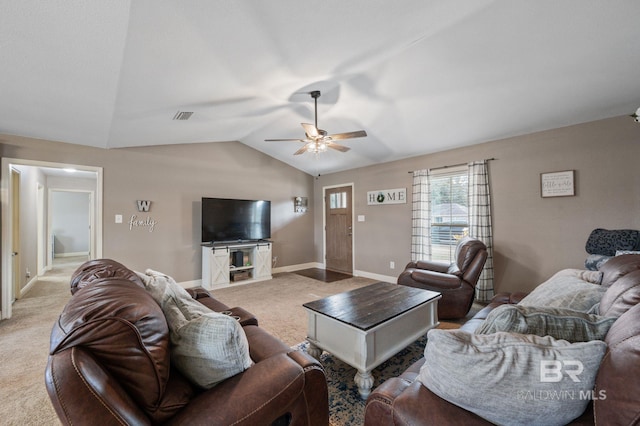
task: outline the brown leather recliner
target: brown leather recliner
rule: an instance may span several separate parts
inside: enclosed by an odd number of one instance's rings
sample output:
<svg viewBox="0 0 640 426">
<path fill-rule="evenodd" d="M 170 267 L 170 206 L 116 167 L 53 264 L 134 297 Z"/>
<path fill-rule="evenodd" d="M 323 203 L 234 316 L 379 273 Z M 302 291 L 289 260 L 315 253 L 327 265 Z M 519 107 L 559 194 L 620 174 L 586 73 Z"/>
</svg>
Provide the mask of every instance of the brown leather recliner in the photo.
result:
<svg viewBox="0 0 640 426">
<path fill-rule="evenodd" d="M 423 260 L 408 263 L 403 272 L 399 275 L 397 283 L 403 285 L 439 292 L 443 295 L 438 304 L 438 319 L 457 319 L 466 316 L 472 306 L 475 294 L 475 287 L 484 266 L 487 256 L 486 246 L 480 240 L 465 236 L 457 245 L 455 255 L 455 261 L 449 264 L 444 262 Z"/>
<path fill-rule="evenodd" d="M 238 317 L 247 338 L 253 365 L 244 371 L 223 381 L 212 388 L 205 390 L 186 379 L 171 363 L 169 329 L 161 308 L 144 288 L 142 281 L 131 271 L 112 259 L 87 262 L 72 276 L 72 296 L 52 330 L 50 353 L 45 373 L 46 387 L 56 413 L 63 424 L 140 425 L 328 425 L 328 394 L 326 378 L 321 364 L 304 352 L 292 349 L 259 327 L 256 318 L 241 308 L 229 308 L 202 289 L 189 292 L 195 300 L 215 310 L 229 310 Z"/>
</svg>

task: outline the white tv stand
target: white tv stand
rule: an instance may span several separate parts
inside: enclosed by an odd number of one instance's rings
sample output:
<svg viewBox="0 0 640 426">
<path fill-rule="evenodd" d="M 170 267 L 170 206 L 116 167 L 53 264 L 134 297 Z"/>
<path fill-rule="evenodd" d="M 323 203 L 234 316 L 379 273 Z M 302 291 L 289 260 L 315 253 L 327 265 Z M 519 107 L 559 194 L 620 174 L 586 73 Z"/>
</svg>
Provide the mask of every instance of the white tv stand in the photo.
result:
<svg viewBox="0 0 640 426">
<path fill-rule="evenodd" d="M 272 265 L 271 261 L 272 245 L 271 241 L 257 241 L 255 242 L 223 243 L 210 244 L 202 246 L 202 286 L 206 289 L 224 288 L 230 285 L 242 284 L 271 279 L 272 275 Z M 235 252 L 242 252 L 242 265 L 232 265 L 232 260 Z"/>
</svg>

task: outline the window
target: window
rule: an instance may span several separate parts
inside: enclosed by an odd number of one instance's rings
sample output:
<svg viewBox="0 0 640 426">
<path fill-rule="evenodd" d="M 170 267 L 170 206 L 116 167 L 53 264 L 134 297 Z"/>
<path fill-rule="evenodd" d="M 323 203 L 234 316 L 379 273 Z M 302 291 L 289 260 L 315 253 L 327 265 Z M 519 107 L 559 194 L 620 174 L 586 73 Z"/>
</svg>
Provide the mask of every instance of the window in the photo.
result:
<svg viewBox="0 0 640 426">
<path fill-rule="evenodd" d="M 331 193 L 329 196 L 330 204 L 330 209 L 346 208 L 347 206 L 347 192 L 339 192 L 335 193 Z"/>
<path fill-rule="evenodd" d="M 466 167 L 451 169 L 445 169 L 432 175 L 430 179 L 431 223 L 431 251 L 433 260 L 452 261 L 458 241 L 469 233 L 468 213 L 468 172 Z"/>
</svg>

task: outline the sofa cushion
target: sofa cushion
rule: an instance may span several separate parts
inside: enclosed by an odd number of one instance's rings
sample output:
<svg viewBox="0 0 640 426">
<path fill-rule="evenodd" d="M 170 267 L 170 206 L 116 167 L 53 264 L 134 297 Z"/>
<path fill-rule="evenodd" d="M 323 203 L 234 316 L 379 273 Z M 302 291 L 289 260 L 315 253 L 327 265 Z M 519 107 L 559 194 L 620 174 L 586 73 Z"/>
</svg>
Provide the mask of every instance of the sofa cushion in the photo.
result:
<svg viewBox="0 0 640 426">
<path fill-rule="evenodd" d="M 545 425 L 564 425 L 581 415 L 589 404 L 598 368 L 606 349 L 606 344 L 601 341 L 571 343 L 548 336 L 544 337 L 501 332 L 487 335 L 473 334 L 457 330 L 434 330 L 429 331 L 425 354 L 426 361 L 419 373 L 418 380 L 436 395 L 493 423 L 515 425 L 539 424 L 542 418 Z"/>
<path fill-rule="evenodd" d="M 161 309 L 143 288 L 134 284 L 129 280 L 113 278 L 96 279 L 92 284 L 79 291 L 70 299 L 53 328 L 50 341 L 50 353 L 52 354 L 78 346 L 87 347 L 100 364 L 113 375 L 128 395 L 138 403 L 144 411 L 152 417 L 159 410 L 163 411 L 162 403 L 170 372 L 169 332 L 165 318 Z"/>
<path fill-rule="evenodd" d="M 620 278 L 631 272 L 640 270 L 640 255 L 625 254 L 624 255 L 616 256 L 610 259 L 607 263 L 602 266 L 600 270 L 603 274 L 602 285 L 606 287 L 610 286 Z"/>
<path fill-rule="evenodd" d="M 563 270 L 555 274 L 549 279 L 535 288 L 532 292 L 519 302 L 519 305 L 526 306 L 552 307 L 563 308 L 584 312 L 589 312 L 601 299 L 606 289 L 600 285 L 595 284 L 585 281 L 575 274 L 574 270 Z"/>
<path fill-rule="evenodd" d="M 167 275 L 149 269 L 139 275 L 147 289 L 160 305 L 166 317 L 170 331 L 171 343 L 171 359 L 173 364 L 192 382 L 206 389 L 213 387 L 220 382 L 241 372 L 250 367 L 252 363 L 249 353 L 248 341 L 240 324 L 233 317 L 212 311 L 192 298 L 188 292 Z"/>
<path fill-rule="evenodd" d="M 619 278 L 609 287 L 603 296 L 599 305 L 599 311 L 600 315 L 618 317 L 628 310 L 632 307 L 640 303 L 640 270 L 634 270 Z"/>
<path fill-rule="evenodd" d="M 534 334 L 540 336 L 550 336 L 556 339 L 566 340 L 570 342 L 584 342 L 594 340 L 603 340 L 612 324 L 616 321 L 616 317 L 605 317 L 561 308 L 539 307 L 531 307 L 516 305 L 501 305 L 492 310 L 480 327 L 475 332 L 479 334 L 489 334 L 497 332 L 513 332 L 523 334 Z"/>
</svg>

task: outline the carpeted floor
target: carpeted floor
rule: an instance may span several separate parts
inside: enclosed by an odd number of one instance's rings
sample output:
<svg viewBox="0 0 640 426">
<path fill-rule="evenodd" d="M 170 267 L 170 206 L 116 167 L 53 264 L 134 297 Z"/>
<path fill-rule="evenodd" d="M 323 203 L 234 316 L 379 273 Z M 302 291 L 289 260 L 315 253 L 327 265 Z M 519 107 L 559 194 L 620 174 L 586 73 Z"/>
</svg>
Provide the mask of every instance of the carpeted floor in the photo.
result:
<svg viewBox="0 0 640 426">
<path fill-rule="evenodd" d="M 306 339 L 307 315 L 302 305 L 307 302 L 367 285 L 376 281 L 367 278 L 355 277 L 327 283 L 293 273 L 280 273 L 275 275 L 273 280 L 243 285 L 238 285 L 223 289 L 210 291 L 214 297 L 231 307 L 239 306 L 254 314 L 258 319 L 259 325 L 292 347 Z"/>
<path fill-rule="evenodd" d="M 14 303 L 12 319 L 0 321 L 0 357 L 2 364 L 0 371 L 0 425 L 60 425 L 47 395 L 44 383 L 44 370 L 46 365 L 51 328 L 70 296 L 69 287 L 69 277 L 78 265 L 78 260 L 70 259 L 65 263 L 60 263 L 43 278 L 38 281 L 27 295 Z M 214 296 L 231 307 L 240 306 L 254 314 L 259 320 L 260 325 L 290 346 L 305 345 L 307 317 L 301 304 L 334 294 L 370 284 L 375 280 L 357 277 L 350 277 L 331 282 L 324 282 L 292 273 L 275 274 L 272 280 L 249 284 L 237 285 L 228 288 L 212 291 Z M 331 417 L 331 426 L 354 425 L 360 424 L 365 403 L 360 400 L 353 382 L 354 369 L 325 353 L 320 359 L 327 370 L 330 389 Z M 373 371 L 377 385 L 383 379 L 397 375 L 422 354 L 425 342 L 417 342 Z M 442 328 L 459 327 L 457 323 L 441 323 Z"/>
<path fill-rule="evenodd" d="M 60 425 L 47 394 L 44 383 L 44 372 L 47 361 L 51 328 L 71 295 L 69 289 L 69 277 L 83 259 L 71 258 L 63 258 L 56 262 L 53 269 L 47 273 L 46 278 L 39 280 L 27 295 L 14 303 L 12 319 L 0 321 L 0 357 L 2 364 L 0 371 L 0 425 Z"/>
</svg>

